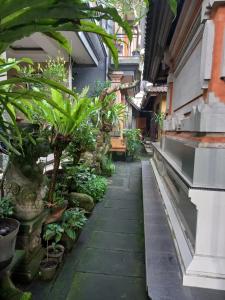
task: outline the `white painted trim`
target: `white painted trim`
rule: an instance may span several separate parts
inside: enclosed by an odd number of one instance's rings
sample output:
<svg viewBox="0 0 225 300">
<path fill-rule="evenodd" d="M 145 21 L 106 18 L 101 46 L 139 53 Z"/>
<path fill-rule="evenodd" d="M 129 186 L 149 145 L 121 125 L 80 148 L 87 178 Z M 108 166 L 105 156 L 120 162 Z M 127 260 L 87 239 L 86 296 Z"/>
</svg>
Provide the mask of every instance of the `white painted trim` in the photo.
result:
<svg viewBox="0 0 225 300">
<path fill-rule="evenodd" d="M 78 32 L 78 35 L 81 41 L 87 50 L 90 56 L 96 65 L 97 67 L 98 65 L 98 60 L 96 56 L 90 46 L 84 33 L 82 32 Z"/>
<path fill-rule="evenodd" d="M 223 40 L 223 49 L 222 58 L 221 73 L 221 79 L 225 80 L 225 33 L 224 31 Z"/>
<path fill-rule="evenodd" d="M 215 30 L 215 26 L 212 20 L 207 20 L 205 24 L 204 29 L 202 41 L 201 63 L 200 76 L 200 77 L 203 90 L 204 89 L 208 88 L 208 82 L 211 78 L 212 69 L 213 55 L 214 40 Z"/>
<path fill-rule="evenodd" d="M 190 264 L 192 260 L 192 254 L 186 239 L 186 237 L 182 229 L 181 225 L 170 199 L 169 200 L 168 194 L 158 171 L 153 160 L 151 159 L 150 161 L 161 193 L 165 206 L 168 217 L 170 227 L 173 233 L 173 237 L 178 256 L 181 266 L 182 271 L 185 272 L 185 271 Z"/>
<path fill-rule="evenodd" d="M 198 212 L 197 219 L 195 253 L 192 255 L 186 238 L 172 202 L 168 196 L 167 190 L 153 160 L 150 161 L 163 199 L 168 217 L 169 224 L 172 232 L 175 245 L 183 274 L 183 285 L 188 286 L 197 287 L 210 289 L 225 290 L 225 238 L 224 234 L 225 222 L 224 216 L 225 208 L 225 192 L 219 191 L 212 191 L 196 189 L 189 189 L 189 195 L 191 200 L 196 206 Z"/>
<path fill-rule="evenodd" d="M 183 285 L 193 287 L 193 286 L 202 288 L 220 290 L 225 290 L 224 279 L 216 278 L 212 278 L 204 276 L 205 277 L 201 276 L 190 274 L 192 275 L 185 274 L 183 277 Z"/>
</svg>

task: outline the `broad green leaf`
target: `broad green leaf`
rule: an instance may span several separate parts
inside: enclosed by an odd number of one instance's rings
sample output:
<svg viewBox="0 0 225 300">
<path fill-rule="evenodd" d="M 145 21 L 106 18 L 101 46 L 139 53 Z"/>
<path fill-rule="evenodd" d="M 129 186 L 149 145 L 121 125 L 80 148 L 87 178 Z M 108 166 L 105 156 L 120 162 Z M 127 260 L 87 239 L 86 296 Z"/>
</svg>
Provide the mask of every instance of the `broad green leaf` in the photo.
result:
<svg viewBox="0 0 225 300">
<path fill-rule="evenodd" d="M 17 155 L 20 155 L 20 152 L 14 147 L 12 145 L 8 139 L 0 132 L 0 140 L 5 144 L 7 148 Z"/>
<path fill-rule="evenodd" d="M 19 70 L 19 66 L 18 65 L 22 63 L 20 62 L 25 62 L 31 64 L 33 64 L 32 60 L 28 58 L 20 58 L 22 59 L 15 61 L 17 60 L 7 60 L 9 61 L 5 63 L 1 63 L 0 66 L 0 74 L 4 73 L 8 71 L 13 68 L 17 70 L 17 71 Z"/>
<path fill-rule="evenodd" d="M 71 53 L 72 49 L 70 44 L 68 40 L 59 32 L 53 31 L 49 32 L 45 32 L 44 34 L 53 39 L 57 41 L 59 45 L 63 47 L 68 53 Z"/>
<path fill-rule="evenodd" d="M 168 0 L 169 5 L 171 10 L 172 11 L 174 16 L 178 15 L 177 14 L 177 0 Z"/>
</svg>

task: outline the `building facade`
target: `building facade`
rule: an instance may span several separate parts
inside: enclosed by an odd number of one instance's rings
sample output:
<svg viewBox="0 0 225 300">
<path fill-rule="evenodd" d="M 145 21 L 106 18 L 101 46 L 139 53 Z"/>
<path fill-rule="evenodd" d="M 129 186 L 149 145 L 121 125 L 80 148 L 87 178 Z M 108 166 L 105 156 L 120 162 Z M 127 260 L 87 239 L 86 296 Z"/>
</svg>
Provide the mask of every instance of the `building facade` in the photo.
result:
<svg viewBox="0 0 225 300">
<path fill-rule="evenodd" d="M 164 133 L 159 143 L 153 143 L 154 152 L 153 167 L 161 191 L 171 227 L 183 275 L 183 285 L 225 290 L 225 147 L 225 5 L 225 1 L 201 0 L 178 1 L 178 13 L 175 19 L 166 1 L 154 1 L 148 16 L 146 35 L 146 49 L 144 79 L 156 84 L 167 83 L 168 87 L 167 98 L 166 118 L 164 122 Z"/>
</svg>

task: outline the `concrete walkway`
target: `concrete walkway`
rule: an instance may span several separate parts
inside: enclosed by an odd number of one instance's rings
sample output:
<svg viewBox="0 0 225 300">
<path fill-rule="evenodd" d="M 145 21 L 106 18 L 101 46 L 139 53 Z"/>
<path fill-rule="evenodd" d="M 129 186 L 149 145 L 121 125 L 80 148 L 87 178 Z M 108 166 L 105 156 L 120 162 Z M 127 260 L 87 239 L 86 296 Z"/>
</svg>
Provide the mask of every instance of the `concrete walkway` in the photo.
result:
<svg viewBox="0 0 225 300">
<path fill-rule="evenodd" d="M 142 201 L 141 170 L 141 162 L 129 163 L 117 163 L 116 173 L 112 178 L 105 198 L 101 203 L 97 205 L 72 252 L 68 255 L 62 268 L 54 282 L 48 283 L 38 282 L 34 283 L 31 289 L 36 300 L 50 299 L 59 300 L 117 300 L 121 299 L 134 300 L 143 300 L 147 299 L 145 278 L 144 253 L 143 216 Z"/>
</svg>

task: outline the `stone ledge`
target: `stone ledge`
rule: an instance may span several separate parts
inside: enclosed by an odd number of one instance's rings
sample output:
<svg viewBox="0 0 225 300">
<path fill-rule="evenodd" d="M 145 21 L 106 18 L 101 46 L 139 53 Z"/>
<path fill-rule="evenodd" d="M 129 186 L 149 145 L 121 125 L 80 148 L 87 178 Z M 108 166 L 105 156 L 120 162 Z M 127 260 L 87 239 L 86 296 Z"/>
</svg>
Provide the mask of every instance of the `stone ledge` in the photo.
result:
<svg viewBox="0 0 225 300">
<path fill-rule="evenodd" d="M 146 276 L 146 282 L 148 294 L 152 300 L 168 298 L 171 299 L 194 300 L 194 299 L 203 300 L 209 299 L 220 300 L 225 299 L 225 292 L 221 291 L 204 288 L 188 287 L 184 287 L 182 281 L 182 276 L 176 250 L 174 246 L 174 233 L 171 234 L 170 230 L 168 212 L 168 204 L 165 212 L 164 199 L 165 195 L 159 194 L 163 192 L 158 185 L 159 183 L 151 165 L 150 165 L 149 161 L 142 161 L 142 180 L 143 198 L 144 220 L 145 248 Z"/>
</svg>

